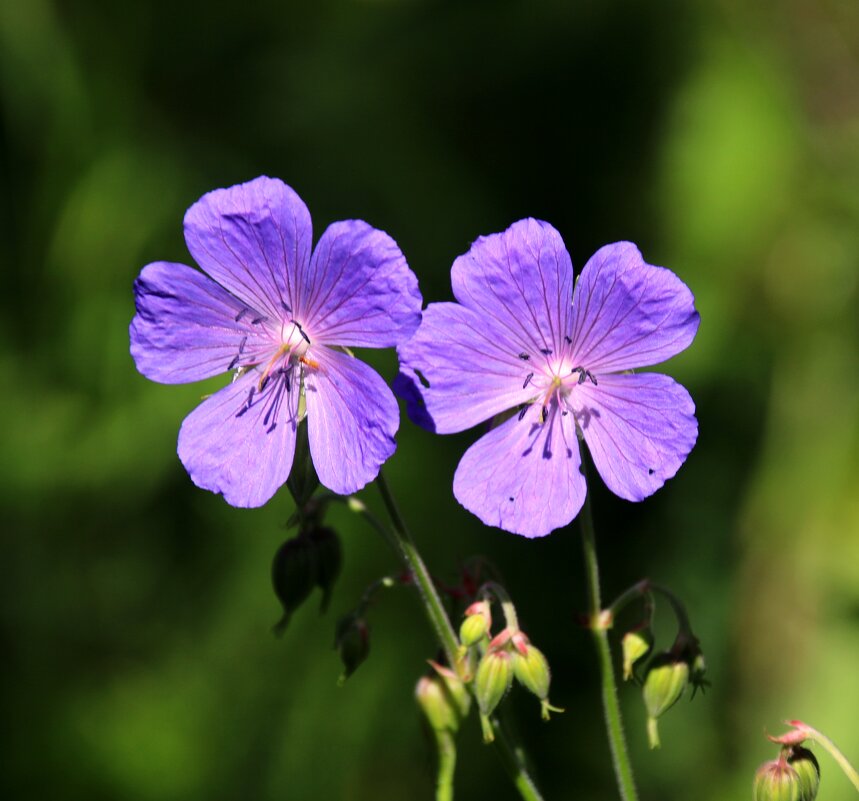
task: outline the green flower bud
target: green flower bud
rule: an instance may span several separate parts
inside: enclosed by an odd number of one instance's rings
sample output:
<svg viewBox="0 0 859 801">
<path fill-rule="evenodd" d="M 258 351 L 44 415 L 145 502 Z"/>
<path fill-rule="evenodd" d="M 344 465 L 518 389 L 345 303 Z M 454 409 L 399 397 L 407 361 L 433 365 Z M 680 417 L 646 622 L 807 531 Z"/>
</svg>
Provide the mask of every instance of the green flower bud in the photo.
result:
<svg viewBox="0 0 859 801">
<path fill-rule="evenodd" d="M 443 682 L 445 690 L 453 704 L 457 714 L 458 720 L 464 719 L 467 715 L 469 711 L 471 703 L 471 695 L 464 681 L 451 669 L 441 665 L 433 661 L 428 662 Z"/>
<path fill-rule="evenodd" d="M 754 801 L 802 801 L 800 776 L 787 762 L 783 754 L 778 759 L 767 762 L 760 766 L 755 775 L 753 787 L 753 795 Z"/>
<path fill-rule="evenodd" d="M 455 732 L 459 725 L 458 716 L 445 689 L 443 681 L 439 675 L 421 676 L 416 686 L 415 696 L 431 727 L 436 731 L 448 731 Z"/>
<path fill-rule="evenodd" d="M 490 606 L 487 601 L 478 601 L 469 606 L 465 613 L 465 619 L 460 628 L 460 640 L 464 646 L 469 647 L 480 641 L 483 637 L 488 635 L 491 627 L 491 617 Z"/>
<path fill-rule="evenodd" d="M 475 695 L 482 714 L 487 717 L 492 714 L 510 687 L 513 676 L 510 653 L 502 650 L 489 650 L 483 656 L 478 666 L 474 682 Z"/>
<path fill-rule="evenodd" d="M 787 760 L 788 764 L 795 770 L 800 780 L 800 801 L 814 801 L 818 792 L 820 781 L 820 769 L 817 759 L 809 749 L 797 745 L 790 748 Z"/>
<path fill-rule="evenodd" d="M 314 547 L 316 562 L 315 584 L 322 590 L 323 595 L 319 610 L 325 612 L 328 607 L 335 582 L 339 576 L 342 565 L 342 549 L 339 537 L 333 529 L 325 526 L 313 527 L 307 535 Z"/>
<path fill-rule="evenodd" d="M 514 650 L 512 654 L 513 673 L 516 679 L 527 689 L 542 700 L 548 697 L 549 686 L 551 677 L 548 663 L 544 655 L 535 647 L 529 644 L 527 648 L 527 653 L 524 657 L 519 651 Z"/>
<path fill-rule="evenodd" d="M 272 565 L 272 579 L 274 590 L 283 608 L 283 616 L 274 629 L 277 634 L 282 634 L 289 622 L 291 615 L 306 599 L 314 587 L 316 572 L 316 564 L 314 548 L 307 537 L 298 536 L 283 543 L 275 554 Z"/>
<path fill-rule="evenodd" d="M 653 636 L 650 628 L 642 628 L 627 632 L 622 639 L 623 667 L 623 677 L 625 681 L 632 678 L 634 665 L 646 656 L 651 650 L 653 643 Z"/>
<path fill-rule="evenodd" d="M 648 716 L 647 728 L 650 748 L 660 748 L 657 719 L 669 709 L 682 695 L 687 685 L 689 677 L 689 665 L 667 652 L 654 657 L 650 664 L 644 682 L 643 694 Z"/>
<path fill-rule="evenodd" d="M 338 681 L 342 685 L 345 681 L 367 657 L 369 652 L 369 628 L 365 620 L 353 613 L 342 617 L 337 625 L 335 636 L 335 647 L 339 652 L 344 669 Z"/>
</svg>

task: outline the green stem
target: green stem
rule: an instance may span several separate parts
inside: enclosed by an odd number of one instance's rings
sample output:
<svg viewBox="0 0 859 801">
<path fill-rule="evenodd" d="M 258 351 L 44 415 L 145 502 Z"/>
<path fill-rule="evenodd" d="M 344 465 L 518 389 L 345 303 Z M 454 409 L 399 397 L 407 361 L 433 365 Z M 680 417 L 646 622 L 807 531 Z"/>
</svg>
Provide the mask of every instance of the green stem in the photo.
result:
<svg viewBox="0 0 859 801">
<path fill-rule="evenodd" d="M 431 577 L 417 549 L 401 515 L 381 470 L 376 481 L 392 523 L 392 530 L 384 533 L 414 577 L 427 615 L 453 669 L 457 670 L 459 643 Z M 522 749 L 513 746 L 507 733 L 494 717 L 492 721 L 496 736 L 494 742 L 507 772 L 524 801 L 544 801 L 529 774 Z M 357 499 L 349 499 L 350 508 L 361 512 L 378 530 L 387 529 L 376 520 Z"/>
<path fill-rule="evenodd" d="M 436 730 L 436 739 L 438 750 L 438 768 L 436 788 L 436 801 L 453 801 L 454 796 L 453 787 L 453 780 L 456 761 L 456 751 L 453 733 L 447 730 Z"/>
<path fill-rule="evenodd" d="M 394 535 L 392 543 L 411 572 L 420 593 L 427 615 L 444 650 L 449 664 L 453 669 L 457 670 L 459 645 L 458 640 L 433 581 L 417 549 L 401 515 L 381 470 L 376 482 L 379 488 L 391 521 Z"/>
<path fill-rule="evenodd" d="M 505 618 L 506 627 L 514 633 L 519 631 L 518 619 L 515 608 L 509 595 L 501 585 L 493 581 L 487 581 L 481 587 L 477 594 L 479 596 L 484 592 L 488 592 L 494 594 L 502 608 L 502 611 Z"/>
<path fill-rule="evenodd" d="M 615 676 L 607 629 L 611 619 L 601 609 L 600 584 L 593 522 L 588 493 L 579 516 L 584 553 L 589 595 L 589 624 L 595 643 L 600 666 L 602 699 L 606 728 L 618 787 L 622 801 L 637 801 L 637 795 L 631 763 L 627 751 L 617 693 Z M 582 452 L 582 464 L 585 465 L 585 456 Z"/>
</svg>

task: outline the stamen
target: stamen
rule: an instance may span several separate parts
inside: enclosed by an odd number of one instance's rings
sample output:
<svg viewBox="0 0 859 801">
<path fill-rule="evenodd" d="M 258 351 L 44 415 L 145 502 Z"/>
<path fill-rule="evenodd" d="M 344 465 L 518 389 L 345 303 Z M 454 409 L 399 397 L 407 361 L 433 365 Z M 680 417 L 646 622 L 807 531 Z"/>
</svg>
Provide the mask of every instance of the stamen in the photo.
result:
<svg viewBox="0 0 859 801">
<path fill-rule="evenodd" d="M 572 344 L 572 340 L 570 336 L 566 335 L 564 337 L 565 342 L 570 345 Z"/>
<path fill-rule="evenodd" d="M 318 369 L 320 364 L 316 361 L 305 356 L 299 357 L 299 362 L 313 369 Z"/>
<path fill-rule="evenodd" d="M 303 329 L 300 323 L 294 320 L 290 321 L 295 325 L 301 335 L 309 345 L 312 344 L 310 338 Z"/>
<path fill-rule="evenodd" d="M 523 389 L 525 389 L 528 385 L 534 375 L 533 372 L 527 375 L 523 384 Z"/>
<path fill-rule="evenodd" d="M 580 366 L 572 368 L 571 374 L 578 372 L 579 374 L 577 384 L 579 385 L 584 384 L 586 380 L 590 380 L 596 387 L 598 384 L 596 377 L 588 370 Z"/>
<path fill-rule="evenodd" d="M 234 319 L 238 322 L 245 316 L 250 313 L 250 309 L 246 307 L 240 310 L 236 315 Z"/>
<path fill-rule="evenodd" d="M 527 353 L 523 352 L 522 352 L 518 354 L 518 358 L 522 360 L 527 361 L 531 358 L 530 357 Z"/>
<path fill-rule="evenodd" d="M 543 348 L 539 351 L 543 354 L 547 356 L 552 354 L 553 353 L 552 349 L 547 348 Z"/>
<path fill-rule="evenodd" d="M 239 361 L 240 357 L 240 353 L 233 358 L 227 367 L 227 372 L 232 371 Z"/>
<path fill-rule="evenodd" d="M 524 417 L 528 409 L 527 405 L 520 410 L 518 417 L 518 421 L 521 421 Z"/>
<path fill-rule="evenodd" d="M 238 352 L 239 356 L 241 355 L 245 347 L 247 340 L 248 336 L 244 336 L 241 340 L 239 346 Z"/>
<path fill-rule="evenodd" d="M 255 325 L 268 321 L 268 317 L 264 315 L 261 315 L 251 320 L 251 324 Z"/>
<path fill-rule="evenodd" d="M 281 300 L 281 305 L 283 309 L 287 312 L 291 314 L 292 313 L 292 309 L 291 308 L 285 301 Z"/>
<path fill-rule="evenodd" d="M 548 407 L 544 405 L 544 406 L 541 407 L 541 423 L 545 423 L 548 417 Z"/>
</svg>

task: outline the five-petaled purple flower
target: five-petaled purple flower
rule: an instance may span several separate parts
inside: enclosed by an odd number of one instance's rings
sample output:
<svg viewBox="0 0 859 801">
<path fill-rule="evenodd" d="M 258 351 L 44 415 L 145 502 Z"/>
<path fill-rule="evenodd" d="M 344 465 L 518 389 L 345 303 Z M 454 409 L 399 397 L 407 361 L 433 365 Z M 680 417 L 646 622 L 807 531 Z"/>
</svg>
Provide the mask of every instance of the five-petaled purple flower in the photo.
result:
<svg viewBox="0 0 859 801">
<path fill-rule="evenodd" d="M 507 420 L 494 427 L 467 450 L 454 475 L 454 493 L 460 503 L 486 523 L 528 537 L 540 537 L 570 522 L 583 506 L 586 489 L 577 437 L 581 434 L 605 483 L 618 496 L 637 502 L 652 494 L 676 473 L 698 438 L 693 400 L 682 386 L 662 374 L 630 372 L 634 368 L 657 364 L 684 350 L 695 337 L 699 322 L 691 292 L 670 270 L 646 264 L 634 244 L 620 242 L 601 248 L 587 263 L 573 289 L 572 263 L 558 232 L 547 223 L 527 218 L 499 234 L 480 238 L 452 266 L 452 287 L 457 303 L 430 303 L 415 337 L 398 348 L 402 366 L 395 388 L 407 399 L 412 419 L 441 433 L 455 433 L 518 408 Z"/>
<path fill-rule="evenodd" d="M 233 381 L 200 404 L 183 422 L 178 439 L 179 456 L 196 485 L 221 494 L 234 507 L 262 506 L 288 478 L 294 457 L 298 423 L 306 413 L 310 452 L 321 483 L 338 494 L 353 493 L 375 478 L 383 462 L 393 454 L 400 413 L 391 391 L 376 372 L 343 349 L 349 347 L 390 347 L 404 342 L 419 325 L 421 302 L 417 281 L 396 244 L 388 235 L 357 219 L 334 223 L 324 232 L 311 256 L 312 230 L 308 210 L 298 195 L 281 181 L 262 177 L 244 184 L 208 193 L 189 209 L 184 220 L 185 238 L 191 255 L 207 275 L 182 264 L 158 262 L 145 266 L 135 283 L 136 313 L 130 327 L 131 351 L 140 373 L 163 384 L 191 382 L 232 371 Z"/>
</svg>

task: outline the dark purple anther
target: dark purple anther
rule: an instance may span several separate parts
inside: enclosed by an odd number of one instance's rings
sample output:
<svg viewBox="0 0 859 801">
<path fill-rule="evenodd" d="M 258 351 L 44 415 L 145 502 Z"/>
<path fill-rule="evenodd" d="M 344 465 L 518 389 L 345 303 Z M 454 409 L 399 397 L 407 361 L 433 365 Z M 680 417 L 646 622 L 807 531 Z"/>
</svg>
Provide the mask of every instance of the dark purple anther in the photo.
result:
<svg viewBox="0 0 859 801">
<path fill-rule="evenodd" d="M 529 373 L 526 377 L 523 384 L 523 390 L 527 387 L 533 376 L 533 373 Z"/>
<path fill-rule="evenodd" d="M 261 315 L 251 320 L 251 325 L 256 325 L 267 321 L 268 317 L 264 315 Z"/>
<path fill-rule="evenodd" d="M 522 352 L 518 354 L 518 358 L 522 360 L 528 361 L 531 357 L 527 354 L 528 353 Z"/>
<path fill-rule="evenodd" d="M 235 316 L 235 321 L 238 322 L 246 315 L 251 311 L 245 307 L 240 310 Z"/>
</svg>

